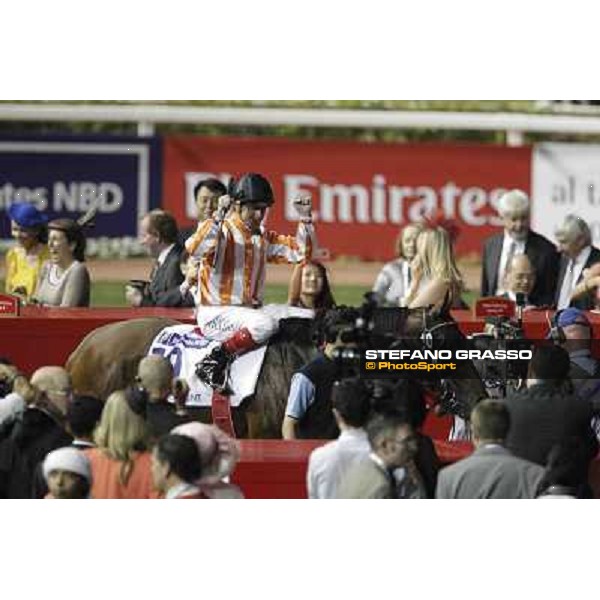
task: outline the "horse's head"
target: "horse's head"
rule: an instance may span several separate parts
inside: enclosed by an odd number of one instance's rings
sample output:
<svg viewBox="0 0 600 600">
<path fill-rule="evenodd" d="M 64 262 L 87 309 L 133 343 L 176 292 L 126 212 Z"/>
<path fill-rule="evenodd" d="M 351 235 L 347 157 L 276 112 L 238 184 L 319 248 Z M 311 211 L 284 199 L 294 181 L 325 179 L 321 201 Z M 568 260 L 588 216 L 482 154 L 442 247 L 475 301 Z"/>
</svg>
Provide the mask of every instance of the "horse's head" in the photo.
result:
<svg viewBox="0 0 600 600">
<path fill-rule="evenodd" d="M 397 349 L 422 350 L 454 350 L 467 348 L 468 343 L 448 309 L 435 310 L 431 308 L 406 309 L 399 336 L 391 346 Z M 441 373 L 422 382 L 427 387 L 437 396 L 440 408 L 445 412 L 450 412 L 468 420 L 472 408 L 478 401 L 487 396 L 481 379 L 471 360 L 461 360 L 456 363 L 457 367 L 450 378 L 444 377 Z"/>
</svg>

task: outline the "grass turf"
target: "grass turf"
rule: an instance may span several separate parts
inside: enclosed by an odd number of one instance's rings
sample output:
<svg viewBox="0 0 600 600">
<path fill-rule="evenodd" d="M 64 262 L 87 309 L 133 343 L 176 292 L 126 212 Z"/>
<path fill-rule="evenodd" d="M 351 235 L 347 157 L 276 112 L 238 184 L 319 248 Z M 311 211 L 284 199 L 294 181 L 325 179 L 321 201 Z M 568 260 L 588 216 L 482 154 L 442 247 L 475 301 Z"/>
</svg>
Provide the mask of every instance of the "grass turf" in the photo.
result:
<svg viewBox="0 0 600 600">
<path fill-rule="evenodd" d="M 94 284 L 92 291 L 91 305 L 100 307 L 117 306 L 126 306 L 124 298 L 124 282 L 99 282 Z M 368 290 L 365 286 L 349 285 L 343 286 L 337 285 L 335 292 L 335 299 L 338 304 L 355 305 L 359 305 L 362 301 L 362 296 Z M 287 301 L 288 289 L 288 285 L 278 284 L 267 284 L 265 288 L 265 303 L 284 303 Z"/>
<path fill-rule="evenodd" d="M 95 283 L 92 287 L 91 302 L 91 307 L 123 307 L 127 306 L 125 302 L 124 293 L 124 282 L 118 282 L 103 281 Z M 365 286 L 355 285 L 341 285 L 337 284 L 335 288 L 334 295 L 337 304 L 341 304 L 353 306 L 359 306 L 362 302 L 364 293 L 370 289 Z M 288 285 L 278 284 L 267 284 L 265 288 L 265 303 L 285 303 L 287 299 L 288 289 Z M 467 292 L 464 296 L 467 303 L 471 304 L 476 296 L 473 292 Z M 0 280 L 0 289 L 4 290 L 4 282 Z"/>
</svg>

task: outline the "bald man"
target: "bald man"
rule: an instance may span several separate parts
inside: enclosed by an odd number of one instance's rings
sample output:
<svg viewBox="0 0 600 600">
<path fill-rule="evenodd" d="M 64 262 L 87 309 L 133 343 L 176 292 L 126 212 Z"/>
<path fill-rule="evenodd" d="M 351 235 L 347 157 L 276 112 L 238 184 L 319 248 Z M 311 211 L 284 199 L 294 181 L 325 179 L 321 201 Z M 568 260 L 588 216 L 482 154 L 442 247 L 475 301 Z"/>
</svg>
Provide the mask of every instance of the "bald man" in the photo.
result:
<svg viewBox="0 0 600 600">
<path fill-rule="evenodd" d="M 534 268 L 530 260 L 526 254 L 521 254 L 513 257 L 508 265 L 504 283 L 506 291 L 503 296 L 508 298 L 516 302 L 516 296 L 519 292 L 525 295 L 525 307 L 531 307 L 536 306 L 535 302 L 532 302 L 531 295 L 533 289 L 534 289 L 536 277 Z"/>
<path fill-rule="evenodd" d="M 32 376 L 30 382 L 41 394 L 36 401 L 41 402 L 45 400 L 50 403 L 50 410 L 55 409 L 58 411 L 57 417 L 63 418 L 66 414 L 68 402 L 72 393 L 71 381 L 69 373 L 62 367 L 58 366 L 45 366 L 36 370 Z"/>
<path fill-rule="evenodd" d="M 173 380 L 173 369 L 169 360 L 161 356 L 155 355 L 143 357 L 138 366 L 136 381 L 140 386 L 147 390 L 149 397 L 149 403 L 147 409 L 147 419 L 151 429 L 152 436 L 157 439 L 163 435 L 169 433 L 173 428 L 190 420 L 186 415 L 177 414 L 174 402 L 169 402 Z"/>
</svg>

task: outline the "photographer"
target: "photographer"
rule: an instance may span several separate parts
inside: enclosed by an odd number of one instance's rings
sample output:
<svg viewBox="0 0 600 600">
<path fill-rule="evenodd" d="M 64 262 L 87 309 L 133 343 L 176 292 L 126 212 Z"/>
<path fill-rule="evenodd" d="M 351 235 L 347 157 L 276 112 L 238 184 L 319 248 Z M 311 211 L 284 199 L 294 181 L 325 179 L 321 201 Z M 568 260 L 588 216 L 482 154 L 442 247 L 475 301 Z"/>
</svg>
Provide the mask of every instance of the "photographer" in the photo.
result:
<svg viewBox="0 0 600 600">
<path fill-rule="evenodd" d="M 356 343 L 342 341 L 345 332 L 351 327 L 352 317 L 355 311 L 340 309 L 326 314 L 320 327 L 319 337 L 324 346 L 318 356 L 293 375 L 282 427 L 282 437 L 289 440 L 298 438 L 317 439 L 334 439 L 340 434 L 332 412 L 331 396 L 334 382 L 342 378 L 343 372 L 342 363 L 339 359 L 340 352 L 347 348 L 356 348 Z"/>
</svg>

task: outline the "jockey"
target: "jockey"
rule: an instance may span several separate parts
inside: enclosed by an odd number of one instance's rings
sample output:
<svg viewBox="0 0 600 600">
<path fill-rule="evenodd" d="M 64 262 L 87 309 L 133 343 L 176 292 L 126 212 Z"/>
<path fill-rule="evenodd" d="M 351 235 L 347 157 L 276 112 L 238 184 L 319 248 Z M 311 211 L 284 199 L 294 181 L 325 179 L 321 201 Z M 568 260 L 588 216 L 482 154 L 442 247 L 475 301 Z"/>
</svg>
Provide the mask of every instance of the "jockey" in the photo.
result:
<svg viewBox="0 0 600 600">
<path fill-rule="evenodd" d="M 201 261 L 198 275 L 197 322 L 204 336 L 221 341 L 221 345 L 217 347 L 197 365 L 196 373 L 200 380 L 221 391 L 225 389 L 230 364 L 237 355 L 252 349 L 263 343 L 277 330 L 279 319 L 286 316 L 312 316 L 312 311 L 300 308 L 270 307 L 260 311 L 254 310 L 262 306 L 266 268 L 266 263 L 297 263 L 311 256 L 316 240 L 311 214 L 312 206 L 310 197 L 302 197 L 293 201 L 300 218 L 296 236 L 286 236 L 264 229 L 263 222 L 267 208 L 274 203 L 273 191 L 269 183 L 262 175 L 249 173 L 233 184 L 229 195 L 219 198 L 217 211 L 212 218 L 200 223 L 196 232 L 185 243 L 189 255 Z"/>
</svg>

